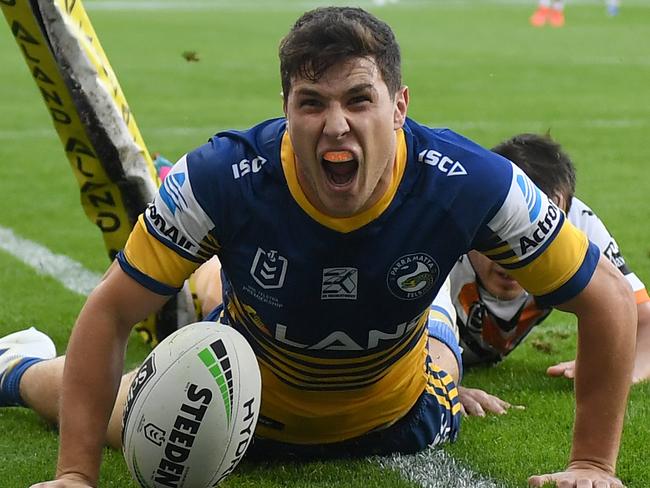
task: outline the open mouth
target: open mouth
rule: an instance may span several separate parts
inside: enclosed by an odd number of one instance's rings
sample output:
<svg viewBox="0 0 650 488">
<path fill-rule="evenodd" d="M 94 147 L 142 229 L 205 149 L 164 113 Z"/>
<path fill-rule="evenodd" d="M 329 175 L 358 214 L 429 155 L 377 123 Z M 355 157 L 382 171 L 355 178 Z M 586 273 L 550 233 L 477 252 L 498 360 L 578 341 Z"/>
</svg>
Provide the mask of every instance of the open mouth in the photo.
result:
<svg viewBox="0 0 650 488">
<path fill-rule="evenodd" d="M 358 163 L 351 151 L 343 150 L 339 151 L 328 151 L 323 154 L 321 161 L 322 166 L 329 181 L 333 186 L 339 187 L 343 187 L 352 183 L 357 173 L 358 167 Z"/>
</svg>

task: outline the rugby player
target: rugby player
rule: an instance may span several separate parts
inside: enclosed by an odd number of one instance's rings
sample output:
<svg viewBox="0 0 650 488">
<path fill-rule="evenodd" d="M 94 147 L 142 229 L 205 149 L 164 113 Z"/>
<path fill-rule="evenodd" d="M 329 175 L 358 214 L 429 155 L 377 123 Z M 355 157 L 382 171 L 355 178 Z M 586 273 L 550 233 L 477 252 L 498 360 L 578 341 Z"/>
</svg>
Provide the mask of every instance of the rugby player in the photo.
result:
<svg viewBox="0 0 650 488">
<path fill-rule="evenodd" d="M 579 329 L 576 386 L 577 408 L 572 453 L 565 471 L 529 478 L 534 487 L 550 481 L 621 486 L 614 474 L 631 374 L 636 314 L 632 293 L 622 276 L 515 165 L 449 130 L 427 128 L 406 117 L 410 91 L 401 81 L 399 47 L 389 26 L 357 8 L 331 7 L 306 12 L 279 45 L 284 117 L 263 122 L 247 131 L 221 131 L 206 144 L 188 153 L 174 166 L 155 199 L 142 216 L 109 273 L 89 297 L 73 329 L 65 362 L 59 420 L 61 438 L 56 480 L 36 485 L 40 488 L 87 487 L 97 484 L 102 448 L 120 381 L 126 342 L 132 326 L 163 305 L 197 267 L 215 254 L 223 267 L 223 306 L 210 314 L 242 332 L 256 352 L 262 375 L 262 406 L 256 436 L 268 448 L 303 450 L 314 446 L 318 452 L 365 454 L 418 451 L 456 437 L 461 417 L 456 385 L 461 375 L 460 350 L 453 331 L 443 320 L 429 321 L 429 307 L 459 257 L 474 248 L 509 268 L 509 272 L 544 304 L 555 305 L 578 315 Z M 533 238 L 535 246 L 521 245 Z"/>
<path fill-rule="evenodd" d="M 456 311 L 465 368 L 480 364 L 493 364 L 500 361 L 520 344 L 530 331 L 550 314 L 553 308 L 541 306 L 508 274 L 507 270 L 475 251 L 471 251 L 454 266 L 450 275 L 452 296 Z M 592 209 L 574 195 L 576 182 L 574 165 L 562 147 L 548 136 L 532 134 L 518 134 L 491 149 L 519 166 L 565 213 L 569 221 L 584 232 L 588 237 L 624 276 L 635 296 L 638 316 L 635 359 L 632 381 L 636 383 L 650 379 L 650 298 L 644 284 L 628 267 L 616 241 Z M 510 407 L 508 403 L 479 389 L 461 387 L 459 391 L 464 411 L 471 415 L 484 415 L 486 411 L 503 414 Z M 575 378 L 575 361 L 571 360 L 549 367 L 547 373 L 552 376 Z"/>
</svg>

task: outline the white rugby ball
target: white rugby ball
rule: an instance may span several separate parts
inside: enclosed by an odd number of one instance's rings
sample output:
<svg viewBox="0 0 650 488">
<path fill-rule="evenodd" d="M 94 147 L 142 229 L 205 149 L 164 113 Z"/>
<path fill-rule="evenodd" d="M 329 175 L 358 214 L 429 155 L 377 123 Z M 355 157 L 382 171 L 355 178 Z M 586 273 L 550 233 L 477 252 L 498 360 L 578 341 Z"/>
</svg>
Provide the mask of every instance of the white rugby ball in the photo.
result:
<svg viewBox="0 0 650 488">
<path fill-rule="evenodd" d="M 124 457 L 134 479 L 144 488 L 201 488 L 214 486 L 230 474 L 242 457 L 252 439 L 259 413 L 261 393 L 261 378 L 256 358 L 251 347 L 241 334 L 229 326 L 213 322 L 198 322 L 183 327 L 166 338 L 152 351 L 139 369 L 129 389 L 123 420 L 122 440 Z"/>
</svg>

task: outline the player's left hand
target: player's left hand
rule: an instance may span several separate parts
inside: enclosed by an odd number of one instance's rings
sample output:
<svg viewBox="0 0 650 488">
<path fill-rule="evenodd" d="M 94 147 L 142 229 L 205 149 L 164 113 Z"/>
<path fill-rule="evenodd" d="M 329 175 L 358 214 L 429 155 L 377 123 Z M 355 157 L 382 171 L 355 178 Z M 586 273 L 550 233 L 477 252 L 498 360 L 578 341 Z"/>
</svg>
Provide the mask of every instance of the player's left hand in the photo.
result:
<svg viewBox="0 0 650 488">
<path fill-rule="evenodd" d="M 610 473 L 598 468 L 592 467 L 587 467 L 583 468 L 569 468 L 565 471 L 550 474 L 531 476 L 528 480 L 529 487 L 541 487 L 548 483 L 552 483 L 556 486 L 562 488 L 625 488 L 625 486 L 620 480 Z"/>
<path fill-rule="evenodd" d="M 470 388 L 459 386 L 458 388 L 461 405 L 461 410 L 464 415 L 478 416 L 483 417 L 489 412 L 497 414 L 505 414 L 507 410 L 513 407 L 511 404 L 503 400 L 480 389 Z M 520 405 L 513 408 L 519 408 L 524 409 Z"/>
<path fill-rule="evenodd" d="M 557 377 L 564 377 L 570 379 L 575 379 L 575 360 L 568 361 L 562 362 L 548 368 L 546 372 L 548 376 Z"/>
</svg>

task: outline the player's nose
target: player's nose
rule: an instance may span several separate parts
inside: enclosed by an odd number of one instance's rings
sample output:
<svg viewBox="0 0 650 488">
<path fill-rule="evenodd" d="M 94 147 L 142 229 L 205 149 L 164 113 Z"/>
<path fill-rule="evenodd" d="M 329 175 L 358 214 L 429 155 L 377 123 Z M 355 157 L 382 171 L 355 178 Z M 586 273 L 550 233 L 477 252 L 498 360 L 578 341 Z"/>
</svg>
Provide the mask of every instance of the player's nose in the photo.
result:
<svg viewBox="0 0 650 488">
<path fill-rule="evenodd" d="M 337 104 L 333 104 L 327 111 L 325 115 L 325 121 L 323 131 L 324 135 L 337 139 L 342 137 L 350 131 L 350 126 L 345 112 L 341 106 Z"/>
</svg>

